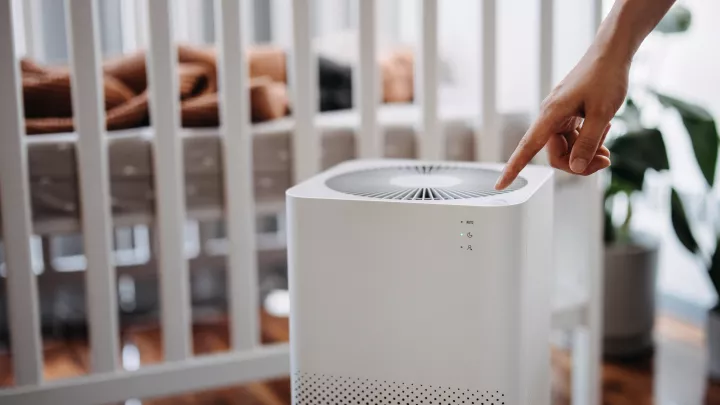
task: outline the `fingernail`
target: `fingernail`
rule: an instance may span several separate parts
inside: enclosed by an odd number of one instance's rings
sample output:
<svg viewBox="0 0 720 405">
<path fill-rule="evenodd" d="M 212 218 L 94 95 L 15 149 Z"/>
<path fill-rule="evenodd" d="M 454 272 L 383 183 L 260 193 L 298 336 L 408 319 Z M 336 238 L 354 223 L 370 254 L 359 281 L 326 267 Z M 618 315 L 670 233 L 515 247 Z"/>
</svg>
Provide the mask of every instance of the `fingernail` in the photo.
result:
<svg viewBox="0 0 720 405">
<path fill-rule="evenodd" d="M 498 179 L 495 184 L 495 189 L 498 190 L 500 189 L 503 182 L 504 176 L 504 174 L 498 178 Z"/>
<path fill-rule="evenodd" d="M 582 158 L 576 158 L 571 162 L 570 167 L 573 172 L 577 173 L 581 173 L 587 168 L 588 162 L 586 159 Z"/>
</svg>

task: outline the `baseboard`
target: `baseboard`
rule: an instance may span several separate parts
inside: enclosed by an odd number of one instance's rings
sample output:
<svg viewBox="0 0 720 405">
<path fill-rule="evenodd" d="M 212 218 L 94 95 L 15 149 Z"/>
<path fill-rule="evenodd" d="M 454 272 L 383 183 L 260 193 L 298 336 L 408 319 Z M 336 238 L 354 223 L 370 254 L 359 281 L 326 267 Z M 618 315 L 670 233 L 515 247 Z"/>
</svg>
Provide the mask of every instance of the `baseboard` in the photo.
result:
<svg viewBox="0 0 720 405">
<path fill-rule="evenodd" d="M 708 308 L 698 303 L 686 299 L 680 298 L 672 294 L 659 292 L 657 298 L 658 312 L 672 316 L 684 322 L 703 328 L 706 321 Z"/>
</svg>

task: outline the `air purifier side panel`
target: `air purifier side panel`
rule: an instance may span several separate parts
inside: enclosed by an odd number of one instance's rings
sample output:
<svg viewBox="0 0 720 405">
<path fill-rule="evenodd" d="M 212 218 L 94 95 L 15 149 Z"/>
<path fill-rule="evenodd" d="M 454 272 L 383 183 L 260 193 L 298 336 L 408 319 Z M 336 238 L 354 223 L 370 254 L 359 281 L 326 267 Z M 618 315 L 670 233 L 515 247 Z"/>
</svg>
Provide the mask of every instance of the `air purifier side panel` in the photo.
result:
<svg viewBox="0 0 720 405">
<path fill-rule="evenodd" d="M 550 346 L 552 294 L 554 276 L 553 265 L 553 179 L 543 184 L 528 202 L 524 205 L 523 242 L 525 249 L 520 282 L 521 287 L 519 327 L 521 339 L 519 347 L 519 393 L 520 397 L 517 403 L 521 405 L 549 405 L 551 401 L 551 377 Z"/>
<path fill-rule="evenodd" d="M 516 317 L 519 312 L 520 273 L 524 258 L 522 231 L 523 206 L 493 207 L 444 206 L 429 204 L 398 204 L 373 201 L 322 200 L 295 198 L 288 197 L 288 251 L 291 299 L 291 367 L 295 378 L 294 389 L 304 385 L 303 391 L 336 390 L 342 385 L 372 396 L 375 388 L 406 393 L 409 398 L 422 398 L 421 388 L 437 399 L 472 399 L 472 395 L 513 404 L 516 393 L 520 336 Z M 399 403 L 412 403 L 393 397 Z"/>
<path fill-rule="evenodd" d="M 300 394 L 300 388 L 296 380 L 298 373 L 292 370 L 298 370 L 298 347 L 292 343 L 296 340 L 296 335 L 299 328 L 299 322 L 301 311 L 296 310 L 297 305 L 295 301 L 298 294 L 293 286 L 296 282 L 298 267 L 301 263 L 296 257 L 299 246 L 295 241 L 302 237 L 300 233 L 302 224 L 298 224 L 295 219 L 300 217 L 299 208 L 295 205 L 300 199 L 289 196 L 286 199 L 286 243 L 288 267 L 288 281 L 290 305 L 289 327 L 290 355 L 291 385 L 291 399 L 292 405 L 299 405 L 296 399 Z"/>
</svg>

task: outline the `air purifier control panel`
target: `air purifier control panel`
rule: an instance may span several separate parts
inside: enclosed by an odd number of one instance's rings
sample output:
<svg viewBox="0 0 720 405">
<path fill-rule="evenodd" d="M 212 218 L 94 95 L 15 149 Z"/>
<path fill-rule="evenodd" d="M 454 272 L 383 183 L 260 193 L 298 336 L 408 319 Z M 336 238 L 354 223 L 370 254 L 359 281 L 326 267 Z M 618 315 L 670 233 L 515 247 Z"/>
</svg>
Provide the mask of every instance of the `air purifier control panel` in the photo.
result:
<svg viewBox="0 0 720 405">
<path fill-rule="evenodd" d="M 473 251 L 473 238 L 475 234 L 473 230 L 474 229 L 475 221 L 466 219 L 464 220 L 460 220 L 460 239 L 461 243 L 460 248 L 465 251 Z"/>
</svg>

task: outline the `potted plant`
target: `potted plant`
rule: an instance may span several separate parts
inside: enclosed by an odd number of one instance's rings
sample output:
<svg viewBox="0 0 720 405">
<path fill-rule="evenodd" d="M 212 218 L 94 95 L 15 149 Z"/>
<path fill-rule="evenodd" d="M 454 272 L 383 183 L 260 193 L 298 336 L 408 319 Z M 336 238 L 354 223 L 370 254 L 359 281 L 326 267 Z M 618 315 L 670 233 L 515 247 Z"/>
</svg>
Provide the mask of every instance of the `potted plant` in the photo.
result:
<svg viewBox="0 0 720 405">
<path fill-rule="evenodd" d="M 632 99 L 628 99 L 622 113 L 616 117 L 616 121 L 621 121 L 623 130 L 607 143 L 613 163 L 610 168 L 605 195 L 605 228 L 604 333 L 603 350 L 605 355 L 611 357 L 630 357 L 648 353 L 653 347 L 652 339 L 655 315 L 655 295 L 659 242 L 654 236 L 632 230 L 630 226 L 633 212 L 633 200 L 643 189 L 645 175 L 648 170 L 662 171 L 670 169 L 665 146 L 661 132 L 657 129 L 643 127 L 639 121 L 640 111 Z M 620 203 L 625 209 L 617 209 Z"/>
<path fill-rule="evenodd" d="M 654 345 L 652 340 L 655 314 L 655 297 L 658 261 L 659 241 L 650 234 L 634 231 L 630 227 L 633 214 L 633 200 L 643 189 L 645 175 L 648 170 L 663 171 L 670 169 L 662 134 L 657 128 L 644 126 L 641 119 L 641 108 L 632 98 L 628 98 L 624 107 L 616 117 L 613 133 L 607 144 L 611 152 L 611 164 L 605 195 L 605 269 L 604 292 L 604 355 L 611 357 L 631 357 L 649 353 Z M 687 31 L 690 26 L 691 16 L 688 9 L 680 5 L 675 5 L 654 30 L 662 35 L 671 35 Z M 647 90 L 649 86 L 647 74 L 654 71 L 650 66 L 657 68 L 658 60 L 663 60 L 656 53 L 650 52 L 644 55 L 647 60 L 636 63 L 636 70 L 642 73 L 636 78 L 633 91 L 657 100 L 659 96 Z"/>
<path fill-rule="evenodd" d="M 644 127 L 640 121 L 641 110 L 632 99 L 628 99 L 624 108 L 616 118 L 626 129 L 608 143 L 613 163 L 605 195 L 606 220 L 605 235 L 605 354 L 611 356 L 625 356 L 645 353 L 652 348 L 652 334 L 654 315 L 658 244 L 651 236 L 632 232 L 629 225 L 632 217 L 632 196 L 643 189 L 645 173 L 649 170 L 663 171 L 670 168 L 662 134 L 658 129 Z M 650 101 L 679 114 L 689 137 L 696 161 L 707 186 L 702 195 L 708 205 L 716 202 L 713 192 L 718 163 L 718 151 L 720 144 L 716 123 L 711 114 L 699 106 L 656 92 L 649 92 Z M 679 241 L 707 267 L 710 281 L 720 295 L 720 231 L 713 229 L 716 236 L 711 243 L 699 243 L 685 209 L 680 193 L 672 187 L 670 191 L 670 211 L 673 228 Z M 708 314 L 707 332 L 710 357 L 710 376 L 720 379 L 720 301 Z M 628 205 L 620 221 L 613 217 L 618 200 Z"/>
<path fill-rule="evenodd" d="M 708 204 L 717 204 L 717 198 L 713 195 L 720 143 L 717 126 L 711 114 L 700 107 L 666 96 L 658 95 L 659 100 L 665 107 L 674 109 L 679 113 L 690 138 L 697 163 L 705 181 L 706 188 L 702 196 Z M 720 293 L 720 233 L 714 224 L 695 224 L 699 226 L 711 227 L 712 233 L 715 237 L 708 243 L 701 243 L 696 236 L 700 233 L 693 230 L 679 192 L 672 188 L 670 195 L 671 217 L 674 231 L 682 245 L 690 252 L 697 256 L 698 260 L 707 268 L 709 279 L 716 292 Z M 709 355 L 709 373 L 712 379 L 720 379 L 720 298 L 717 304 L 709 310 L 707 320 L 707 340 Z"/>
</svg>

